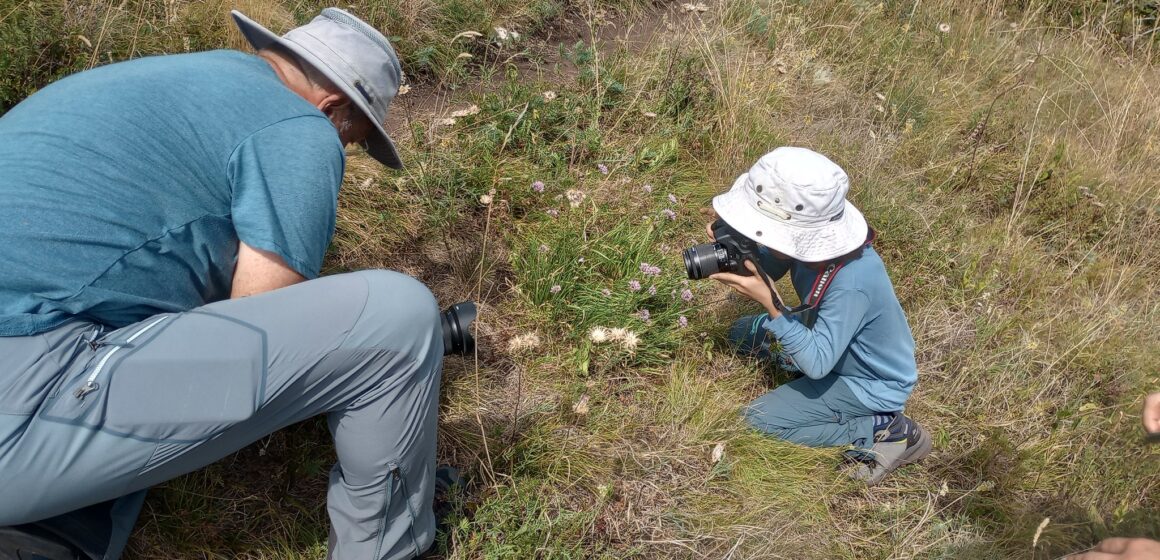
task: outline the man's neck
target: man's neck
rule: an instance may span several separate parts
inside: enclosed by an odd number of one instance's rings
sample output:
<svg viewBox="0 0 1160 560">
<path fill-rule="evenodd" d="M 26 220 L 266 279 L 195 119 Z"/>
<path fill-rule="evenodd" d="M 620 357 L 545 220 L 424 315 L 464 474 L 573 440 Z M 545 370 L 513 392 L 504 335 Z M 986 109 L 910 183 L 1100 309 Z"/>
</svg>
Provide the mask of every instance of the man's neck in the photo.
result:
<svg viewBox="0 0 1160 560">
<path fill-rule="evenodd" d="M 259 57 L 266 61 L 286 87 L 290 89 L 311 103 L 315 103 L 316 89 L 297 65 L 292 61 L 275 52 L 263 50 L 257 53 Z"/>
</svg>

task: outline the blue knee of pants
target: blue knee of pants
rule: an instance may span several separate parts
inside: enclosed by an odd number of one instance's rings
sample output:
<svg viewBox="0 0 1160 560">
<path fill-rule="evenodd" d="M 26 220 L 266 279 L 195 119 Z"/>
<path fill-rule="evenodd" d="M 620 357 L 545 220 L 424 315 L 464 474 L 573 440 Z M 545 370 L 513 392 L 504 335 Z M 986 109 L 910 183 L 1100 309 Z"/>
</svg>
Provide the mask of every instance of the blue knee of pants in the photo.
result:
<svg viewBox="0 0 1160 560">
<path fill-rule="evenodd" d="M 754 400 L 745 411 L 746 421 L 755 428 L 770 435 L 795 443 L 817 447 L 844 446 L 851 445 L 867 449 L 873 442 L 873 425 L 875 412 L 860 402 L 839 375 L 831 374 L 820 380 L 802 377 L 782 385 Z"/>
<path fill-rule="evenodd" d="M 768 313 L 746 316 L 734 322 L 730 329 L 729 340 L 734 346 L 738 354 L 742 355 L 775 362 L 778 367 L 787 372 L 800 374 L 800 370 L 788 354 L 779 350 L 775 352 L 772 345 L 773 335 L 762 326 L 768 318 Z"/>
<path fill-rule="evenodd" d="M 770 334 L 762 325 L 768 317 L 768 314 L 764 313 L 759 315 L 744 316 L 733 323 L 729 332 L 729 340 L 735 347 L 737 352 L 742 355 L 756 357 L 763 359 L 769 359 L 773 357 L 770 347 Z"/>
</svg>

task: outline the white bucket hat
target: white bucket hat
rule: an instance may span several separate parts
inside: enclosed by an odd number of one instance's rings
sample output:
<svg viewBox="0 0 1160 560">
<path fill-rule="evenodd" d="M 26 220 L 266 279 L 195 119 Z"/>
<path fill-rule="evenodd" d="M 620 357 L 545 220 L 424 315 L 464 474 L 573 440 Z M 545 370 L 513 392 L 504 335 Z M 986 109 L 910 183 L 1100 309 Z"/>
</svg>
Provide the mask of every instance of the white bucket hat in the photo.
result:
<svg viewBox="0 0 1160 560">
<path fill-rule="evenodd" d="M 325 9 L 308 24 L 295 28 L 280 37 L 236 10 L 231 13 L 241 32 L 254 49 L 260 50 L 276 43 L 285 47 L 325 75 L 373 122 L 375 129 L 367 138 L 365 146 L 369 154 L 378 161 L 392 168 L 401 168 L 402 164 L 394 145 L 384 127 L 390 103 L 397 94 L 401 76 L 401 67 L 396 54 L 386 37 L 369 25 L 343 10 L 334 7 Z"/>
<path fill-rule="evenodd" d="M 849 188 L 849 179 L 842 169 L 823 155 L 807 149 L 794 147 L 781 147 L 761 157 L 748 172 L 738 177 L 730 190 L 713 198 L 713 207 L 725 222 L 747 237 L 794 259 L 805 262 L 821 262 L 847 254 L 867 242 L 868 226 L 863 216 L 845 197 Z"/>
</svg>

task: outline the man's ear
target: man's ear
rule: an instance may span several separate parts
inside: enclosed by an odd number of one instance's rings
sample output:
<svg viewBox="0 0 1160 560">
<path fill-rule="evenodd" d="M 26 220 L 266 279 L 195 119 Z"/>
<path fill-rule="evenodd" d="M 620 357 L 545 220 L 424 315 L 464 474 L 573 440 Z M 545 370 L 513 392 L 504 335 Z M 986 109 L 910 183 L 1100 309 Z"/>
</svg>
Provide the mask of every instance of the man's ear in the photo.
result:
<svg viewBox="0 0 1160 560">
<path fill-rule="evenodd" d="M 328 116 L 332 116 L 336 110 L 349 107 L 350 101 L 345 96 L 340 93 L 334 92 L 328 92 L 318 103 L 316 106 L 319 110 Z"/>
</svg>

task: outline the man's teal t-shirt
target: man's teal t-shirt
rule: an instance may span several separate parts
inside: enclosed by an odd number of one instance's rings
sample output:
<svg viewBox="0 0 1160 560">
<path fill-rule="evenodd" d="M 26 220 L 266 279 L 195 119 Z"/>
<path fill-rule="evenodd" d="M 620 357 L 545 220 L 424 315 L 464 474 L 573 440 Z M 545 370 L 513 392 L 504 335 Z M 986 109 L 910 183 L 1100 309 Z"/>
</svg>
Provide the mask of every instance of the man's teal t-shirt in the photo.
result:
<svg viewBox="0 0 1160 560">
<path fill-rule="evenodd" d="M 34 94 L 0 118 L 0 337 L 42 333 L 76 317 L 118 328 L 159 313 L 182 311 L 229 297 L 239 241 L 277 254 L 305 278 L 316 278 L 334 230 L 337 198 L 346 159 L 337 132 L 325 115 L 285 86 L 265 60 L 233 50 L 151 57 L 106 66 L 67 77 Z"/>
</svg>

